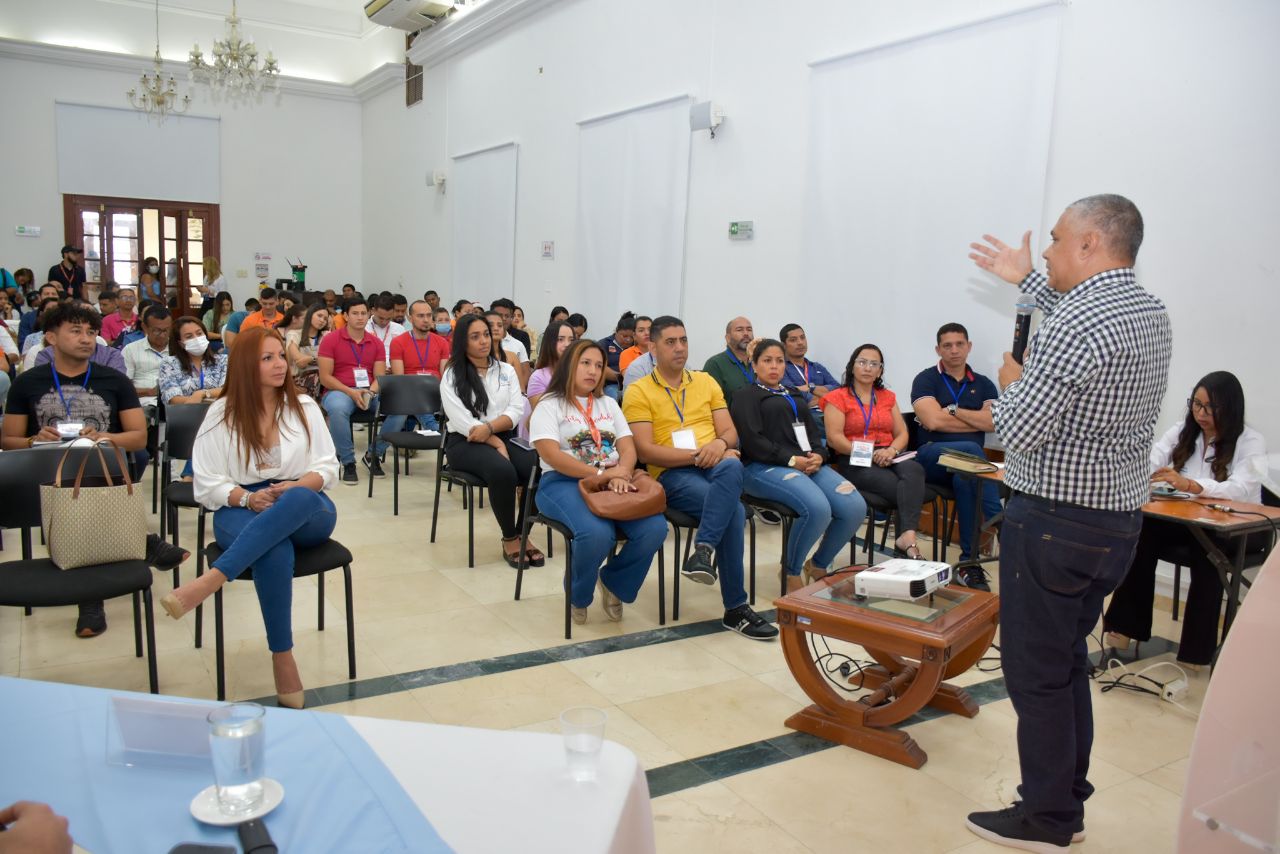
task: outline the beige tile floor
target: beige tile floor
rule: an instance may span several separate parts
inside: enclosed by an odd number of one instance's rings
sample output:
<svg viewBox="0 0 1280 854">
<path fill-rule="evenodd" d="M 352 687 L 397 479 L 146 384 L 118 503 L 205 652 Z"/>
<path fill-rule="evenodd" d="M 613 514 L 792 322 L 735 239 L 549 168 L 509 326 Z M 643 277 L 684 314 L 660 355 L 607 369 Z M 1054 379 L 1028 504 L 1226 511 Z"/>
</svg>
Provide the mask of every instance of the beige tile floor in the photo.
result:
<svg viewBox="0 0 1280 854">
<path fill-rule="evenodd" d="M 981 852 L 1001 850 L 975 839 L 962 825 L 967 811 L 1001 806 L 1013 799 L 1018 777 L 1014 715 L 1008 699 L 987 704 L 975 720 L 945 717 L 917 724 L 911 732 L 930 757 L 918 772 L 840 746 L 653 799 L 657 842 L 661 851 L 826 851 Z M 786 734 L 783 719 L 809 702 L 791 678 L 777 644 L 761 644 L 718 632 L 708 635 L 467 679 L 322 707 L 328 712 L 485 727 L 554 731 L 559 710 L 575 703 L 601 706 L 610 713 L 609 736 L 633 750 L 648 769 Z M 390 516 L 391 480 L 379 480 L 373 500 L 365 498 L 365 485 L 333 489 L 340 517 L 335 536 L 354 552 L 358 671 L 361 679 L 563 645 L 560 546 L 547 567 L 527 573 L 522 601 L 512 601 L 514 573 L 501 561 L 495 524 L 488 508 L 476 511 L 477 566 L 466 568 L 466 516 L 457 493 L 442 497 L 439 542 L 428 544 L 432 499 L 431 458 L 421 456 L 401 484 L 401 514 Z M 1080 853 L 1170 851 L 1195 720 L 1154 698 L 1118 691 L 1101 694 L 1095 685 L 1096 738 L 1091 776 L 1098 791 L 1088 805 L 1088 841 L 1072 848 Z M 0 674 L 131 690 L 146 690 L 145 662 L 134 657 L 128 600 L 107 603 L 111 629 L 97 640 L 73 638 L 75 608 L 45 609 L 25 618 L 17 608 L 0 609 Z M 341 582 L 330 581 L 325 601 L 327 631 L 316 631 L 317 582 L 307 579 L 294 585 L 294 636 L 302 675 L 310 688 L 347 680 Z M 274 692 L 260 615 L 251 585 L 231 585 L 226 596 L 228 693 L 233 698 L 259 697 Z M 204 650 L 193 649 L 193 619 L 175 622 L 160 615 L 156 626 L 162 692 L 211 699 L 215 692 L 211 625 Z M 574 642 L 658 628 L 656 573 L 620 623 L 608 623 L 597 606 L 586 625 L 574 628 Z M 761 527 L 758 607 L 767 608 L 775 592 L 779 530 Z M 720 617 L 719 591 L 683 584 L 681 624 Z M 1176 639 L 1177 629 L 1166 609 L 1156 614 L 1156 634 Z M 195 544 L 194 513 L 184 512 L 180 530 L 184 545 Z M 1198 708 L 1208 676 L 1195 673 L 1188 707 Z M 0 559 L 18 557 L 18 537 L 9 532 Z M 956 681 L 966 684 L 998 677 L 975 671 Z M 168 591 L 172 580 L 157 573 L 156 591 Z"/>
</svg>

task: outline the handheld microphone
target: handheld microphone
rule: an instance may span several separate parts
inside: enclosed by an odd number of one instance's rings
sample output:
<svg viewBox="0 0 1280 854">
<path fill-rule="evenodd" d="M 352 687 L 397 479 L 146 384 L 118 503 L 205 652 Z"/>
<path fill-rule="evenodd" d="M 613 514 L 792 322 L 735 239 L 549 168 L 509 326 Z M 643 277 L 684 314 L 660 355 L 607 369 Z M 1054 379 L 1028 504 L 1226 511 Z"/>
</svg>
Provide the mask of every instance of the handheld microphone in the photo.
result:
<svg viewBox="0 0 1280 854">
<path fill-rule="evenodd" d="M 1020 294 L 1015 306 L 1016 312 L 1014 335 L 1011 351 L 1012 358 L 1019 364 L 1023 363 L 1025 350 L 1029 339 L 1032 314 L 1037 306 L 1033 298 L 1025 294 Z"/>
</svg>

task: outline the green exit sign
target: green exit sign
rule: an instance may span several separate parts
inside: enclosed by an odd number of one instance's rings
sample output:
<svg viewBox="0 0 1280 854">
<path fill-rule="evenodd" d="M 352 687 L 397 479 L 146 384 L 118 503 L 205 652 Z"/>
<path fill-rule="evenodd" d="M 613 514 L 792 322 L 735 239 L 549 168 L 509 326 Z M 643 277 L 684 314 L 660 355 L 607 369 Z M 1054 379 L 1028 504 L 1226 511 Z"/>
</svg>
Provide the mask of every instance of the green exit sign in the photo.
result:
<svg viewBox="0 0 1280 854">
<path fill-rule="evenodd" d="M 749 240 L 753 238 L 753 221 L 733 221 L 729 223 L 729 238 L 733 240 Z"/>
</svg>

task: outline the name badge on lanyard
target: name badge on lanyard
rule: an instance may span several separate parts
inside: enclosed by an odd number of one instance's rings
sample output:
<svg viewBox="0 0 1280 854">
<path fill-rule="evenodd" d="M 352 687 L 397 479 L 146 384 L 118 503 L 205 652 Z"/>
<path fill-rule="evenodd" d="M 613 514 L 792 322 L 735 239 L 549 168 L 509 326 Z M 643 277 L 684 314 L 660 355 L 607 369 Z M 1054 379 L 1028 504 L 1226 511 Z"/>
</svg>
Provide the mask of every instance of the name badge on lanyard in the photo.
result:
<svg viewBox="0 0 1280 854">
<path fill-rule="evenodd" d="M 874 450 L 874 442 L 869 440 L 853 441 L 850 456 L 850 466 L 868 467 L 872 465 Z M 875 398 L 874 389 L 871 394 L 870 408 L 864 406 L 855 393 L 853 397 L 862 412 L 864 420 L 864 437 L 868 436 L 871 421 L 874 413 Z"/>
<path fill-rule="evenodd" d="M 360 389 L 366 389 L 370 388 L 370 378 L 368 369 L 363 367 L 361 357 L 365 341 L 363 338 L 360 343 L 359 352 L 354 343 L 347 341 L 355 359 L 356 366 L 353 370 L 355 388 Z"/>
<path fill-rule="evenodd" d="M 56 427 L 60 437 L 63 441 L 78 438 L 86 425 L 82 420 L 72 420 L 71 413 L 71 408 L 62 391 L 59 376 L 55 366 L 53 373 L 54 384 L 59 398 L 63 405 L 66 418 L 57 420 Z M 92 370 L 92 361 L 87 368 L 82 387 L 87 390 Z"/>
<path fill-rule="evenodd" d="M 793 421 L 792 425 L 797 443 L 806 454 L 811 453 L 812 449 L 809 440 L 805 423 L 799 419 L 797 406 L 789 393 L 784 390 L 776 391 L 765 386 L 760 386 L 773 395 L 782 398 L 788 403 L 793 413 Z"/>
<path fill-rule="evenodd" d="M 683 411 L 687 392 L 687 388 L 681 388 L 681 403 L 677 404 L 670 388 L 659 383 L 665 390 L 682 425 L 682 429 L 672 431 L 671 435 L 673 448 L 697 452 L 696 436 L 694 430 L 687 428 L 683 428 L 684 420 Z M 656 371 L 652 375 L 654 381 L 658 382 Z"/>
</svg>

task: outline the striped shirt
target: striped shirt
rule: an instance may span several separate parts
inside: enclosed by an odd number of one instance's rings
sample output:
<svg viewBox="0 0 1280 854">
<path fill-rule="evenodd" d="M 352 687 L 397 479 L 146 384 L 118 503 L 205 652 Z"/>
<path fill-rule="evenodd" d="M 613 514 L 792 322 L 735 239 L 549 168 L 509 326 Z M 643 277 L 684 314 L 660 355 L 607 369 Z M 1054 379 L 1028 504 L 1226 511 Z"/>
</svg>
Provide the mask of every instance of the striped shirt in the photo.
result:
<svg viewBox="0 0 1280 854">
<path fill-rule="evenodd" d="M 991 408 L 996 431 L 1008 454 L 1004 481 L 1013 490 L 1096 509 L 1134 511 L 1149 499 L 1150 454 L 1156 421 L 1166 391 L 1172 343 L 1171 325 L 1163 303 L 1139 287 L 1131 267 L 1099 272 L 1062 295 L 1050 288 L 1044 275 L 1033 270 L 1019 286 L 1035 299 L 1046 316 L 1030 343 L 1022 378 L 1009 386 Z"/>
</svg>

